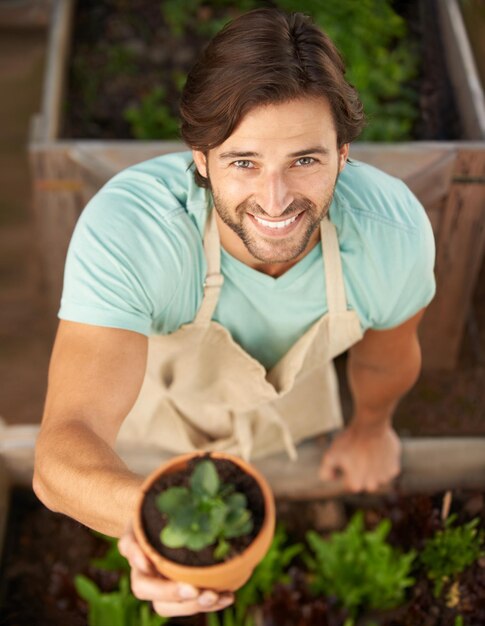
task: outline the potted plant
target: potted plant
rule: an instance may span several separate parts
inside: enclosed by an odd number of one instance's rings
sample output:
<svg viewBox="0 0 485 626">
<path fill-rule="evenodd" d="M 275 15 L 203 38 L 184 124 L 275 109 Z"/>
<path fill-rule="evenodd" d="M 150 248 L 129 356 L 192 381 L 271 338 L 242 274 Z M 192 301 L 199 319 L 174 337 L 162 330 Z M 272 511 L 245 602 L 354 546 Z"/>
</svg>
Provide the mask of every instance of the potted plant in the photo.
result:
<svg viewBox="0 0 485 626">
<path fill-rule="evenodd" d="M 160 573 L 171 579 L 221 591 L 239 589 L 249 578 L 253 570 L 269 549 L 274 534 L 275 510 L 273 495 L 265 479 L 255 468 L 235 456 L 223 453 L 194 453 L 176 457 L 156 469 L 143 483 L 135 520 L 134 531 L 140 545 Z"/>
</svg>

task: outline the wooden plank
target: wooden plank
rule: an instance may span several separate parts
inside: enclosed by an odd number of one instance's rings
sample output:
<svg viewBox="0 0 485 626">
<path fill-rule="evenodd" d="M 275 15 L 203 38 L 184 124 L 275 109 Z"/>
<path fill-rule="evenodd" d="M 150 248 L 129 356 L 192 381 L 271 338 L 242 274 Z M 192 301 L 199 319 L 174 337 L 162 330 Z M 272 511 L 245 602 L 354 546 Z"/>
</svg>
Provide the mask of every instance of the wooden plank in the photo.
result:
<svg viewBox="0 0 485 626">
<path fill-rule="evenodd" d="M 7 465 L 3 458 L 0 456 L 0 564 L 2 561 L 3 550 L 5 545 L 4 539 L 6 531 L 10 501 L 10 492 L 11 480 Z"/>
<path fill-rule="evenodd" d="M 43 29 L 48 26 L 52 11 L 53 0 L 28 0 L 9 2 L 7 1 L 0 2 L 0 28 L 4 29 L 8 28 L 23 29 L 31 29 L 36 28 Z"/>
<path fill-rule="evenodd" d="M 42 275 L 50 316 L 54 325 L 59 306 L 62 286 L 65 260 L 70 239 L 80 213 L 87 200 L 85 186 L 76 165 L 72 163 L 66 150 L 46 151 L 39 150 L 31 151 L 30 157 L 33 174 L 33 204 L 34 226 L 37 235 L 36 239 L 42 264 Z"/>
<path fill-rule="evenodd" d="M 482 150 L 459 150 L 457 158 L 452 183 L 437 238 L 436 278 L 437 282 L 437 293 L 427 312 L 422 324 L 421 335 L 425 367 L 429 368 L 452 369 L 456 366 L 461 342 L 475 286 L 483 259 L 485 248 L 485 143 Z"/>
<path fill-rule="evenodd" d="M 485 489 L 485 437 L 461 438 L 432 438 L 403 438 L 402 473 L 398 481 L 400 489 L 407 492 L 421 493 L 460 488 Z M 308 500 L 339 496 L 345 493 L 341 481 L 322 482 L 318 478 L 318 469 L 323 455 L 328 446 L 328 437 L 322 436 L 298 445 L 298 461 L 291 462 L 285 452 L 261 459 L 256 459 L 251 462 L 261 470 L 268 480 L 277 499 Z M 9 426 L 0 421 L 0 461 L 7 470 L 12 484 L 31 485 L 33 473 L 35 444 L 39 429 L 37 424 Z M 146 475 L 174 455 L 170 453 L 161 453 L 148 446 L 142 449 L 124 445 L 117 448 L 118 453 L 131 470 L 141 475 Z"/>
<path fill-rule="evenodd" d="M 423 173 L 440 162 L 456 149 L 453 143 L 439 142 L 416 142 L 389 144 L 378 144 L 359 142 L 351 145 L 350 157 L 372 165 L 406 182 L 413 181 L 418 184 Z"/>
<path fill-rule="evenodd" d="M 418 170 L 407 176 L 405 180 L 406 183 L 424 206 L 428 214 L 432 208 L 436 209 L 443 206 L 447 195 L 452 174 L 454 169 L 457 152 L 455 149 L 450 149 L 437 156 L 433 161 L 429 161 L 426 167 Z"/>
<path fill-rule="evenodd" d="M 441 0 L 436 3 L 438 16 L 444 41 L 444 48 L 448 69 L 459 109 L 462 124 L 467 139 L 485 139 L 485 101 L 483 89 L 476 67 L 461 13 L 457 0 Z"/>
<path fill-rule="evenodd" d="M 481 489 L 485 487 L 485 438 L 431 438 L 402 438 L 402 473 L 398 481 L 400 490 L 407 492 L 422 493 L 458 488 L 476 488 Z M 277 498 L 296 500 L 309 500 L 339 496 L 345 493 L 341 481 L 331 481 L 323 482 L 318 479 L 318 471 L 322 457 L 328 446 L 327 438 L 321 437 L 303 443 L 297 446 L 298 458 L 296 462 L 291 462 L 285 452 L 262 459 L 256 459 L 251 462 L 261 470 L 268 480 Z M 125 463 L 134 471 L 143 475 L 147 474 L 173 455 L 163 454 L 147 447 L 142 450 L 125 447 L 117 448 Z"/>
<path fill-rule="evenodd" d="M 49 33 L 49 38 L 46 63 L 46 71 L 43 91 L 42 110 L 41 114 L 43 119 L 42 130 L 42 140 L 47 141 L 56 139 L 59 135 L 65 80 L 71 37 L 71 28 L 74 10 L 74 0 L 55 0 L 52 15 L 51 27 Z"/>
</svg>

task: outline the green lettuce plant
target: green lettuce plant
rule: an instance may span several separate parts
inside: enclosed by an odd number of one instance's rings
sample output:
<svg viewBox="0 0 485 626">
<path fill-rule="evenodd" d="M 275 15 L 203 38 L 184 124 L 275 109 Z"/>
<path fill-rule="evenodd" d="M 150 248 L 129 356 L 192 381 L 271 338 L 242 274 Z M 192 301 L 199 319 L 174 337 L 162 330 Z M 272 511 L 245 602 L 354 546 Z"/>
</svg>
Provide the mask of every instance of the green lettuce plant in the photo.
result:
<svg viewBox="0 0 485 626">
<path fill-rule="evenodd" d="M 168 622 L 168 618 L 163 617 L 153 612 L 149 603 L 138 599 L 131 593 L 128 576 L 130 569 L 128 561 L 118 552 L 117 539 L 95 532 L 95 535 L 107 541 L 109 547 L 104 557 L 91 560 L 91 565 L 100 570 L 121 572 L 118 584 L 118 588 L 111 592 L 102 592 L 94 581 L 83 575 L 77 575 L 74 580 L 75 587 L 79 596 L 88 603 L 88 626 L 162 626 Z"/>
<path fill-rule="evenodd" d="M 414 551 L 404 554 L 385 541 L 392 525 L 388 519 L 382 520 L 373 531 L 365 531 L 363 514 L 360 510 L 353 517 L 344 531 L 333 533 L 327 540 L 314 531 L 309 531 L 306 536 L 312 554 L 307 560 L 313 579 L 311 585 L 313 592 L 336 597 L 354 618 L 360 610 L 371 609 L 385 610 L 396 607 L 404 601 L 406 589 L 415 582 L 410 573 L 416 555 Z"/>
<path fill-rule="evenodd" d="M 434 594 L 437 598 L 442 594 L 443 587 L 452 577 L 456 577 L 468 567 L 485 554 L 482 548 L 485 533 L 477 528 L 479 521 L 478 517 L 460 526 L 455 526 L 456 515 L 450 515 L 445 522 L 443 530 L 437 531 L 433 537 L 427 540 L 419 558 L 426 569 L 427 575 L 434 583 Z"/>
<path fill-rule="evenodd" d="M 131 592 L 128 578 L 126 574 L 120 578 L 119 589 L 109 593 L 102 592 L 92 580 L 82 575 L 78 575 L 75 579 L 75 586 L 78 593 L 88 604 L 89 608 L 88 615 L 88 626 L 161 626 L 169 620 L 152 612 L 148 603 L 138 600 Z"/>
<path fill-rule="evenodd" d="M 368 141 L 400 141 L 409 139 L 414 123 L 418 116 L 418 96 L 411 84 L 418 77 L 419 59 L 419 48 L 410 38 L 405 21 L 394 9 L 392 0 L 278 0 L 240 0 L 236 8 L 231 0 L 184 0 L 165 0 L 161 5 L 161 13 L 171 32 L 181 42 L 192 35 L 206 41 L 217 33 L 227 21 L 237 15 L 258 7 L 271 6 L 287 12 L 299 11 L 311 16 L 320 27 L 324 29 L 336 44 L 346 62 L 348 80 L 358 89 L 370 124 L 363 130 L 361 139 Z M 141 127 L 140 123 L 133 130 L 135 137 L 143 139 L 148 137 L 136 134 Z M 173 122 L 176 117 L 172 111 Z"/>
<path fill-rule="evenodd" d="M 216 560 L 223 560 L 230 550 L 229 539 L 249 534 L 253 528 L 252 514 L 247 508 L 247 497 L 242 493 L 236 492 L 233 485 L 221 483 L 214 463 L 210 460 L 202 460 L 196 466 L 189 480 L 189 487 L 177 486 L 169 488 L 156 498 L 156 507 L 167 516 L 168 522 L 160 534 L 160 541 L 169 548 L 187 548 L 195 552 L 216 543 L 213 555 Z"/>
<path fill-rule="evenodd" d="M 131 125 L 133 134 L 137 138 L 142 140 L 155 139 L 167 139 L 176 137 L 178 133 L 178 122 L 173 116 L 166 102 L 166 90 L 161 86 L 156 86 L 149 92 L 143 96 L 138 104 L 128 107 L 124 112 L 124 117 Z"/>
<path fill-rule="evenodd" d="M 293 559 L 304 550 L 303 544 L 298 543 L 288 544 L 287 534 L 282 524 L 278 524 L 270 547 L 264 558 L 257 565 L 250 579 L 240 589 L 236 591 L 234 605 L 218 613 L 208 613 L 207 618 L 207 626 L 255 626 L 255 621 L 251 610 L 270 595 L 275 585 L 289 582 L 288 568 Z"/>
</svg>

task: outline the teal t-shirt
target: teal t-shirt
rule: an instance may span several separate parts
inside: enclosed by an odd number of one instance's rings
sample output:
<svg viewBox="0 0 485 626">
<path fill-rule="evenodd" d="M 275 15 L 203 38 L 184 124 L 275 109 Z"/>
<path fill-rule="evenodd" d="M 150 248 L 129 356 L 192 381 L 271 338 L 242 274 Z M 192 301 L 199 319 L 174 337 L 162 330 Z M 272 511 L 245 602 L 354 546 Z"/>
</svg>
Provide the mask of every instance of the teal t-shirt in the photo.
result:
<svg viewBox="0 0 485 626">
<path fill-rule="evenodd" d="M 145 335 L 170 333 L 194 319 L 202 300 L 206 265 L 202 240 L 207 208 L 207 192 L 195 184 L 189 151 L 155 158 L 125 169 L 108 182 L 90 201 L 78 221 L 68 250 L 59 318 L 66 320 L 131 330 Z M 435 250 L 432 229 L 423 207 L 403 182 L 363 163 L 349 162 L 339 177 L 329 215 L 337 230 L 342 260 L 348 307 L 356 311 L 363 329 L 387 329 L 399 325 L 429 303 L 435 292 L 433 268 Z M 252 269 L 222 250 L 221 265 L 225 281 L 213 319 L 227 328 L 236 342 L 267 368 L 275 364 L 307 329 L 327 311 L 321 244 L 279 278 L 274 278 Z"/>
</svg>

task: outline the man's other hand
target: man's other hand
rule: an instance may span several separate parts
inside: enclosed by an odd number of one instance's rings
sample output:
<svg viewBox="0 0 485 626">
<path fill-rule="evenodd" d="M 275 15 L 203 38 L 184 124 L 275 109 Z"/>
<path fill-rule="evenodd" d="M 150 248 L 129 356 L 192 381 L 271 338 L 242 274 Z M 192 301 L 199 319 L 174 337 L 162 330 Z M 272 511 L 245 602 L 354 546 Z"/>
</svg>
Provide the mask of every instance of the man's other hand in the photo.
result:
<svg viewBox="0 0 485 626">
<path fill-rule="evenodd" d="M 384 424 L 368 426 L 353 423 L 337 436 L 323 457 L 320 468 L 319 475 L 321 480 L 334 480 L 341 477 L 345 488 L 351 492 L 368 491 L 373 492 L 388 483 L 398 475 L 400 470 L 401 443 L 396 433 L 388 423 Z"/>
</svg>

